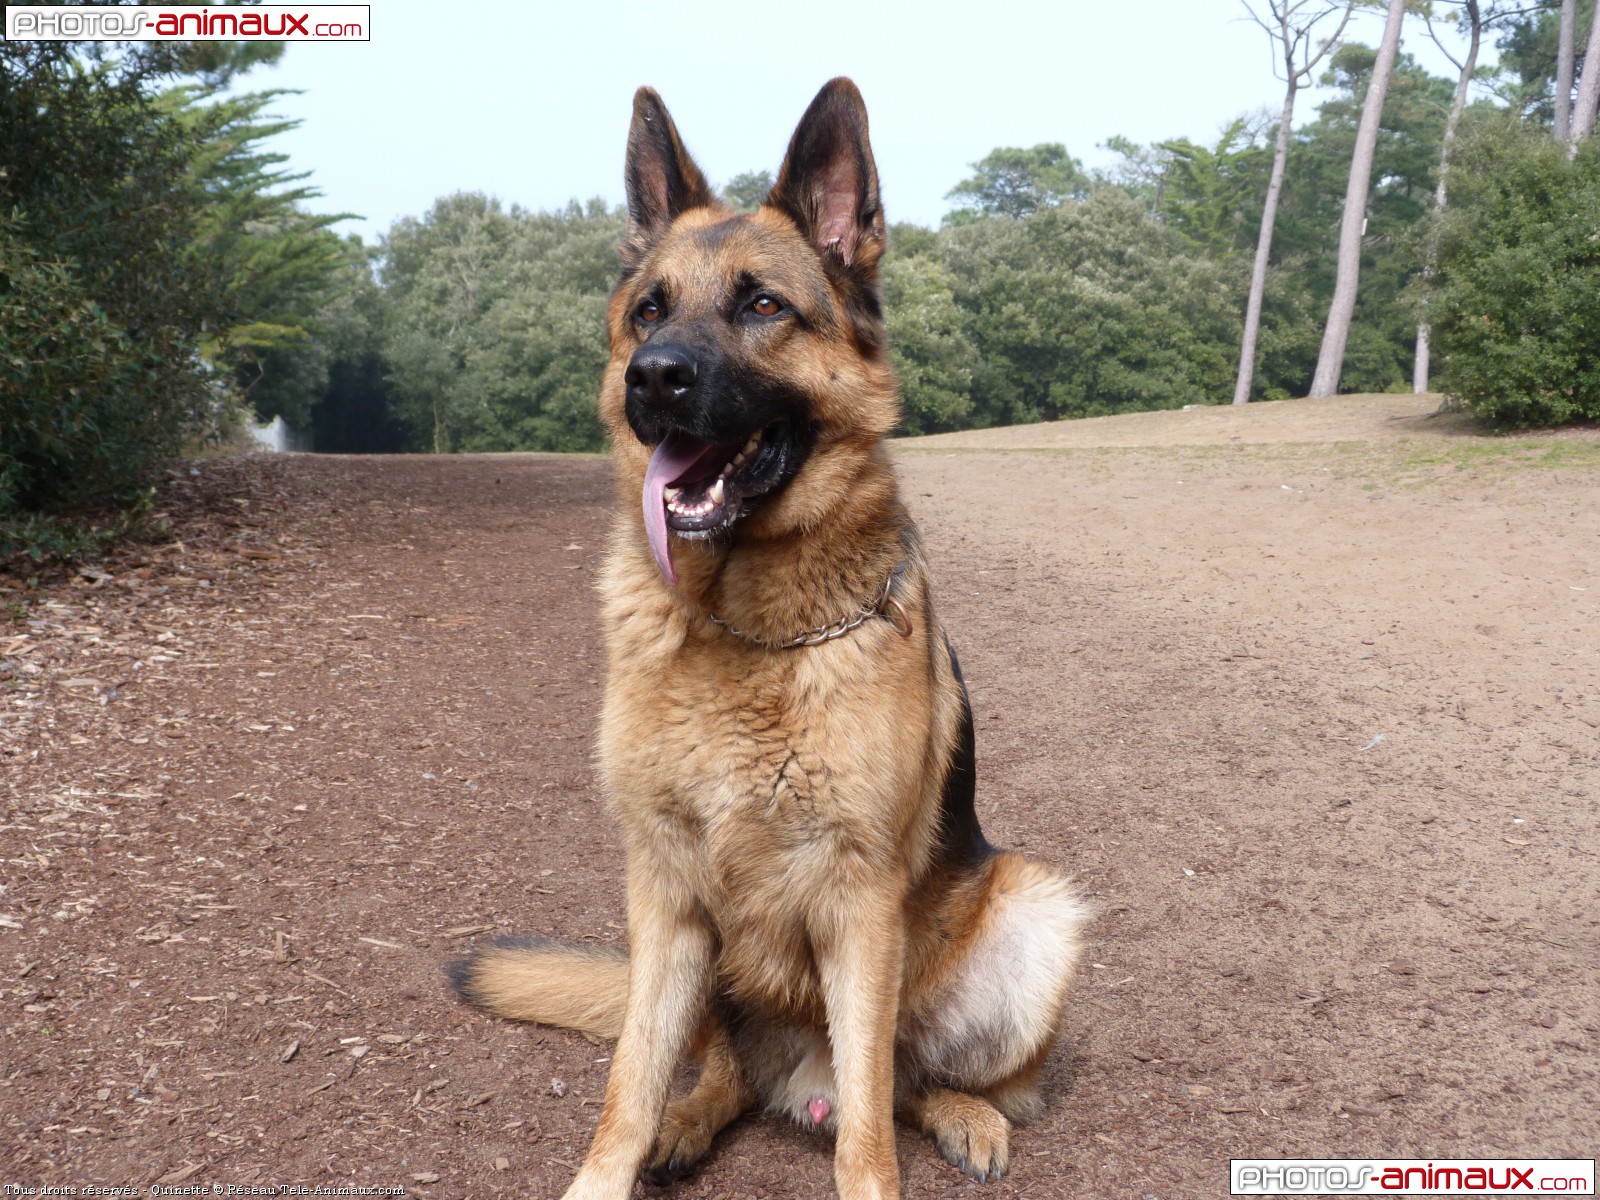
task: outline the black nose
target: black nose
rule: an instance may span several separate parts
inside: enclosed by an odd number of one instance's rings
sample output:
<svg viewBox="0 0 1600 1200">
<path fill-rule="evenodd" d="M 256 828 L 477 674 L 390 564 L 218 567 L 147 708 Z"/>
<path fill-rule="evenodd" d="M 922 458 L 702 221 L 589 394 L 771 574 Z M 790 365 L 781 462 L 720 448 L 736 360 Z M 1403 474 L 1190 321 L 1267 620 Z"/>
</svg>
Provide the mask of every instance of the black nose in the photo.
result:
<svg viewBox="0 0 1600 1200">
<path fill-rule="evenodd" d="M 625 374 L 625 383 L 631 398 L 652 406 L 674 406 L 683 402 L 696 382 L 698 371 L 696 358 L 686 347 L 674 344 L 641 347 L 632 358 Z"/>
</svg>

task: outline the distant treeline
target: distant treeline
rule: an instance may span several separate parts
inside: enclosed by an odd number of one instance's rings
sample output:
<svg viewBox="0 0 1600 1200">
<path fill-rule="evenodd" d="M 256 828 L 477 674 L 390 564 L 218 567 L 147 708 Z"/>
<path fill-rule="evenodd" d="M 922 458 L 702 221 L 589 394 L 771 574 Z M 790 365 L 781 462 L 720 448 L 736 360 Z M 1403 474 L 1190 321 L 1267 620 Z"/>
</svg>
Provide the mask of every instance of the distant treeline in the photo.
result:
<svg viewBox="0 0 1600 1200">
<path fill-rule="evenodd" d="M 285 125 L 268 116 L 273 93 L 228 97 L 223 86 L 278 47 L 0 43 L 0 557 L 73 552 L 86 510 L 140 505 L 163 456 L 226 426 L 231 414 L 281 415 L 325 451 L 601 449 L 593 402 L 606 353 L 603 313 L 624 218 L 598 201 L 539 214 L 466 193 L 442 198 L 423 216 L 399 220 L 372 247 L 330 232 L 338 215 L 312 213 L 314 194 L 269 146 Z M 1482 0 L 1439 0 L 1432 7 L 1499 44 L 1491 97 L 1464 109 L 1441 217 L 1436 190 L 1457 81 L 1433 76 L 1403 54 L 1386 76 L 1373 49 L 1347 43 L 1318 61 L 1331 97 L 1290 137 L 1266 280 L 1250 399 L 1304 395 L 1311 389 L 1333 297 L 1347 184 L 1364 103 L 1388 80 L 1359 245 L 1359 293 L 1336 384 L 1346 392 L 1409 387 L 1419 322 L 1432 326 L 1433 382 L 1503 426 L 1600 417 L 1600 152 L 1592 135 L 1600 66 L 1588 0 L 1572 40 L 1559 38 L 1561 0 L 1515 6 Z M 1209 141 L 1107 142 L 1114 164 L 1091 173 L 1061 144 L 995 149 L 953 191 L 940 229 L 894 225 L 882 283 L 908 434 L 1227 401 L 1239 379 L 1246 304 L 1280 122 L 1268 113 L 1240 118 Z M 755 170 L 724 186 L 730 206 L 753 209 L 771 181 Z M 1337 19 L 1351 0 L 1285 10 Z M 1399 30 L 1404 6 L 1391 0 L 1390 30 Z"/>
<path fill-rule="evenodd" d="M 1237 120 L 1207 145 L 1180 139 L 1147 146 L 1112 138 L 1115 166 L 1091 174 L 1060 145 L 996 149 L 950 195 L 953 207 L 939 230 L 894 224 L 883 279 L 888 325 L 902 386 L 907 434 L 1228 401 L 1234 384 L 1249 275 L 1272 158 L 1273 119 L 1261 114 Z M 624 217 L 597 200 L 554 213 L 509 209 L 479 194 L 445 196 L 424 216 L 399 220 L 352 270 L 342 297 L 321 317 L 322 336 L 266 354 L 249 399 L 262 417 L 280 413 L 326 450 L 577 450 L 603 447 L 592 403 L 607 352 L 602 318 Z M 1547 131 L 1555 54 L 1545 52 L 1554 14 L 1533 14 L 1504 37 L 1502 99 L 1468 107 L 1459 138 L 1456 218 L 1447 226 L 1432 294 L 1435 387 L 1485 399 L 1486 411 L 1515 423 L 1577 416 L 1560 405 L 1509 409 L 1484 391 L 1486 363 L 1457 353 L 1482 337 L 1483 307 L 1499 284 L 1467 278 L 1482 268 L 1483 222 L 1497 219 L 1477 201 L 1496 188 L 1520 190 L 1529 171 L 1550 176 L 1520 202 L 1529 226 L 1549 219 L 1575 235 L 1600 223 L 1593 146 L 1572 164 Z M 1455 85 L 1402 56 L 1385 104 L 1363 247 L 1361 283 L 1341 381 L 1343 392 L 1402 390 L 1411 384 L 1425 246 L 1439 231 L 1431 215 L 1443 132 Z M 1336 90 L 1292 141 L 1265 297 L 1253 400 L 1307 394 L 1333 286 L 1338 229 L 1354 139 L 1375 56 L 1370 48 L 1347 44 L 1331 57 L 1323 82 Z M 751 209 L 771 182 L 765 171 L 735 178 L 723 192 L 733 207 Z M 1570 280 L 1596 304 L 1594 275 Z M 1565 214 L 1531 212 L 1542 194 Z M 1518 382 L 1533 395 L 1546 390 L 1524 376 Z"/>
</svg>

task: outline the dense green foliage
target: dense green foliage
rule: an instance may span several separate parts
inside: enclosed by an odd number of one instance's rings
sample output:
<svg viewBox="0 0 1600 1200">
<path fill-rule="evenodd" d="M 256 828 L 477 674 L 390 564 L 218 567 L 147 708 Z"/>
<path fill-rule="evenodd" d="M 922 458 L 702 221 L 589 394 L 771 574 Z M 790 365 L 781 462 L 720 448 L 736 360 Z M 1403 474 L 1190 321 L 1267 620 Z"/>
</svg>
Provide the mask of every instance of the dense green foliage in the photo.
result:
<svg viewBox="0 0 1600 1200">
<path fill-rule="evenodd" d="M 1546 0 L 1541 4 L 1530 5 L 1505 22 L 1498 42 L 1500 66 L 1499 90 L 1512 111 L 1531 124 L 1548 128 L 1553 124 L 1559 31 L 1559 0 Z M 1580 2 L 1576 5 L 1575 78 L 1581 80 L 1589 32 L 1595 9 L 1592 4 Z"/>
<path fill-rule="evenodd" d="M 263 350 L 312 339 L 304 314 L 330 299 L 341 255 L 324 218 L 305 217 L 298 206 L 309 194 L 293 187 L 257 143 L 283 127 L 260 118 L 269 95 L 220 100 L 183 77 L 218 86 L 265 53 L 258 47 L 137 47 L 116 58 L 58 43 L 3 43 L 0 57 L 0 359 L 0 555 L 58 553 L 74 547 L 75 516 L 110 506 L 137 506 L 160 461 L 193 437 L 218 428 L 238 395 L 232 383 Z"/>
<path fill-rule="evenodd" d="M 1575 159 L 1546 135 L 1504 123 L 1478 132 L 1461 147 L 1457 202 L 1448 212 L 1441 231 L 1440 278 L 1429 292 L 1428 314 L 1447 349 L 1440 362 L 1441 383 L 1469 399 L 1479 414 L 1501 426 L 1553 424 L 1580 418 L 1600 420 L 1600 143 L 1589 139 Z"/>
<path fill-rule="evenodd" d="M 973 166 L 974 176 L 958 184 L 947 196 L 958 205 L 946 219 L 947 224 L 961 224 L 987 217 L 1021 218 L 1087 196 L 1091 182 L 1080 161 L 1070 156 L 1063 144 L 1049 143 L 1027 149 L 999 147 Z"/>
<path fill-rule="evenodd" d="M 755 211 L 773 187 L 774 181 L 771 171 L 762 170 L 740 173 L 721 188 L 721 196 L 724 202 L 735 211 L 748 213 Z"/>
<path fill-rule="evenodd" d="M 302 357 L 317 358 L 312 335 L 324 332 L 316 315 L 349 287 L 347 249 L 329 227 L 344 215 L 312 215 L 304 207 L 317 193 L 301 182 L 306 176 L 281 169 L 286 156 L 261 149 L 261 144 L 293 124 L 263 117 L 274 91 L 197 103 L 203 94 L 185 90 L 165 97 L 193 149 L 191 169 L 199 193 L 194 199 L 194 231 L 189 250 L 190 261 L 215 265 L 218 272 L 217 310 L 200 347 L 204 357 L 224 371 L 261 416 L 283 415 L 294 423 L 303 423 L 305 398 Z"/>
<path fill-rule="evenodd" d="M 923 254 L 903 251 L 890 257 L 882 270 L 887 325 L 903 396 L 903 424 L 910 434 L 932 433 L 970 427 L 975 423 L 972 413 L 973 366 L 978 354 L 965 332 L 963 314 L 955 299 L 955 281 L 939 257 L 935 238 L 927 237 Z"/>
<path fill-rule="evenodd" d="M 1405 390 L 1410 386 L 1416 331 L 1411 312 L 1399 302 L 1404 289 L 1421 268 L 1421 241 L 1432 203 L 1444 123 L 1452 101 L 1454 82 L 1431 76 L 1402 53 L 1387 95 L 1374 164 L 1357 303 L 1340 386 L 1350 392 Z M 1367 47 L 1349 44 L 1335 54 L 1327 78 L 1342 91 L 1319 109 L 1318 119 L 1297 138 L 1275 244 L 1285 260 L 1297 263 L 1299 282 L 1312 294 L 1318 319 L 1325 313 L 1334 285 L 1334 259 L 1343 193 L 1363 101 L 1376 55 Z"/>
<path fill-rule="evenodd" d="M 1107 188 L 1078 203 L 1048 208 L 1025 220 L 977 222 L 950 230 L 943 245 L 958 303 L 968 318 L 968 335 L 979 353 L 973 386 L 975 423 L 998 424 L 1203 403 L 1227 387 L 1231 378 L 1230 348 L 1239 333 L 1238 283 L 1227 266 L 1188 252 L 1179 233 L 1148 218 L 1133 198 Z"/>
<path fill-rule="evenodd" d="M 195 232 L 188 201 L 191 189 L 187 146 L 145 96 L 136 73 L 9 42 L 0 46 L 0 128 L 7 130 L 0 186 L 0 364 L 0 519 L 19 509 L 49 510 L 127 500 L 142 486 L 152 462 L 202 422 L 208 408 L 206 381 L 194 368 L 202 319 L 216 308 L 217 281 L 184 252 Z"/>
<path fill-rule="evenodd" d="M 432 450 L 598 449 L 603 438 L 595 408 L 597 381 L 608 356 L 604 319 L 606 297 L 616 273 L 616 246 L 624 232 L 622 218 L 599 202 L 554 214 L 509 210 L 480 195 L 460 194 L 439 200 L 424 218 L 398 221 L 385 240 L 383 281 L 388 307 L 383 343 L 401 417 Z"/>
</svg>

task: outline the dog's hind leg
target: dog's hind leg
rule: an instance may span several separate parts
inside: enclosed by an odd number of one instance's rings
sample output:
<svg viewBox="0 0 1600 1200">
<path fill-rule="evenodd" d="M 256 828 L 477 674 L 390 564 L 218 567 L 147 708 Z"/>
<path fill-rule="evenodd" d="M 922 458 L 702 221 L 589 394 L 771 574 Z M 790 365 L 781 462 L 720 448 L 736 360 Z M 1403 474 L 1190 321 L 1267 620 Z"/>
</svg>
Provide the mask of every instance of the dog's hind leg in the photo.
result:
<svg viewBox="0 0 1600 1200">
<path fill-rule="evenodd" d="M 1068 985 L 1081 950 L 1078 935 L 1086 914 L 1065 880 L 1043 867 L 1013 854 L 1000 854 L 988 866 L 988 904 L 979 930 L 950 988 L 921 1015 L 905 1043 L 900 1111 L 935 1141 L 946 1160 L 979 1179 L 996 1178 L 1006 1170 L 1011 1122 L 1026 1122 L 1039 1112 L 1038 1079 L 1058 1030 Z"/>
<path fill-rule="evenodd" d="M 1056 1036 L 1071 979 L 1081 951 L 1079 932 L 1087 914 L 1066 880 L 1046 868 L 1014 854 L 1001 853 L 988 865 L 987 903 L 975 938 L 948 989 L 921 1013 L 908 1039 L 908 1065 L 918 1069 L 922 1078 L 983 1096 L 995 1088 L 997 1097 L 1026 1110 L 1028 1088 Z"/>
<path fill-rule="evenodd" d="M 693 1169 L 707 1153 L 716 1134 L 754 1105 L 756 1097 L 745 1077 L 721 1020 L 708 1017 L 697 1040 L 701 1042 L 702 1072 L 691 1094 L 669 1105 L 655 1143 L 645 1163 L 644 1176 L 651 1182 L 663 1185 Z"/>
<path fill-rule="evenodd" d="M 981 1182 L 1002 1178 L 1008 1168 L 1010 1123 L 995 1106 L 982 1097 L 937 1086 L 918 1092 L 902 1101 L 902 1115 L 933 1140 L 947 1161 Z"/>
<path fill-rule="evenodd" d="M 947 1161 L 982 1182 L 1001 1178 L 1009 1167 L 1009 1137 L 1013 1126 L 1031 1121 L 1040 1112 L 1039 1077 L 1050 1046 L 1044 1045 L 1032 1061 L 1008 1077 L 970 1093 L 932 1084 L 910 1089 L 900 1101 L 899 1115 L 932 1139 Z"/>
<path fill-rule="evenodd" d="M 1043 1102 L 1038 1088 L 1044 1062 L 1050 1048 L 1048 1044 L 1040 1050 L 1033 1062 L 999 1083 L 983 1088 L 980 1094 L 1015 1125 L 1025 1124 L 1035 1119 L 1043 1109 Z"/>
</svg>

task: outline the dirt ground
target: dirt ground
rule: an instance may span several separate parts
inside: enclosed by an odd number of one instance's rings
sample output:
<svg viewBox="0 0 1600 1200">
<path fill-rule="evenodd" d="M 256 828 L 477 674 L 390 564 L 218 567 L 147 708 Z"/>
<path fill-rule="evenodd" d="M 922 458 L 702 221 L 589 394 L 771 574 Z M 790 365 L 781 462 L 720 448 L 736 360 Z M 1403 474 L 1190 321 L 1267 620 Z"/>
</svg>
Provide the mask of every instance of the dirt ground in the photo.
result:
<svg viewBox="0 0 1600 1200">
<path fill-rule="evenodd" d="M 1010 1176 L 980 1188 L 908 1131 L 899 1143 L 907 1196 L 1190 1198 L 1226 1195 L 1234 1156 L 1594 1156 L 1600 1074 L 1600 436 L 1481 438 L 1408 396 L 1134 416 L 923 440 L 898 451 L 977 710 L 981 812 L 989 837 L 1074 872 L 1098 914 L 1039 1122 L 1017 1133 Z M 618 850 L 589 763 L 602 665 L 591 592 L 612 490 L 604 459 L 531 456 L 369 459 L 294 456 L 199 463 L 161 486 L 173 533 L 69 579 L 0 581 L 0 1184 L 360 1184 L 424 1197 L 559 1196 L 596 1120 L 610 1049 L 567 1033 L 498 1023 L 457 1006 L 439 968 L 480 936 L 512 931 L 615 943 L 623 937 Z M 754 1116 L 733 1127 L 698 1175 L 657 1196 L 807 1198 L 831 1195 L 830 1150 L 819 1137 Z"/>
</svg>

